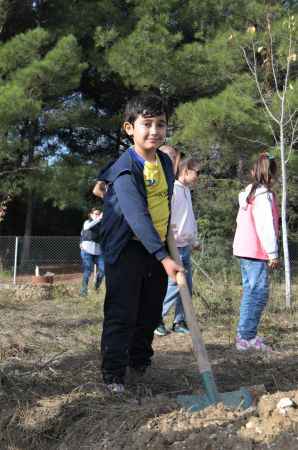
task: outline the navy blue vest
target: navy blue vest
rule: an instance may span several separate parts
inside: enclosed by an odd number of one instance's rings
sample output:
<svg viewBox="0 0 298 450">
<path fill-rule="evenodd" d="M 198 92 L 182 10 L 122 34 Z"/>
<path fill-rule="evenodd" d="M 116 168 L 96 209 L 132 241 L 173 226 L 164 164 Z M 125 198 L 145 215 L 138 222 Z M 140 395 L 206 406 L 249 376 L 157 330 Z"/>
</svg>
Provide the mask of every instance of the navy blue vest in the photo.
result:
<svg viewBox="0 0 298 450">
<path fill-rule="evenodd" d="M 119 204 L 113 185 L 114 181 L 121 175 L 126 173 L 131 175 L 134 178 L 137 189 L 137 195 L 147 202 L 147 197 L 143 174 L 143 169 L 140 164 L 131 157 L 130 153 L 127 151 L 110 167 L 109 167 L 100 174 L 99 178 L 105 181 L 109 185 L 107 193 L 104 200 L 103 217 L 101 223 L 101 245 L 105 259 L 108 263 L 113 264 L 118 258 L 120 253 L 127 243 L 135 235 L 127 222 Z M 170 208 L 175 177 L 173 172 L 172 163 L 169 157 L 161 151 L 157 150 L 165 175 L 168 186 L 168 199 Z M 144 245 L 148 242 L 146 247 L 149 252 L 153 254 L 164 244 L 160 241 L 158 242 L 155 236 L 148 236 L 148 229 L 145 229 L 145 221 L 144 223 L 144 232 L 141 239 Z M 139 226 L 142 227 L 142 218 L 139 218 Z M 138 197 L 135 202 L 136 208 L 138 203 Z M 128 207 L 132 207 L 131 203 Z"/>
</svg>

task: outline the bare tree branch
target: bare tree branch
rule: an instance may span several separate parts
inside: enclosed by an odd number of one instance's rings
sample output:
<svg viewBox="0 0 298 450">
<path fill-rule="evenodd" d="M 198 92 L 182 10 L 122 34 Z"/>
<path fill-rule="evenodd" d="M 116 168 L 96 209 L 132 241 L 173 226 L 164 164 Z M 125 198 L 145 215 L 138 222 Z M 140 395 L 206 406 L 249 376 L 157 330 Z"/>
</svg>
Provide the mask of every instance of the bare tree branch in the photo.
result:
<svg viewBox="0 0 298 450">
<path fill-rule="evenodd" d="M 289 119 L 285 122 L 285 126 L 286 126 L 290 123 L 291 123 L 296 114 L 297 114 L 298 110 L 298 109 L 294 109 L 296 110 L 291 114 L 290 113 Z M 290 106 L 288 102 L 288 107 Z"/>
<path fill-rule="evenodd" d="M 246 51 L 244 47 L 241 47 L 247 64 L 251 73 L 255 80 L 256 86 L 260 96 L 262 102 L 268 114 L 271 118 L 272 120 L 278 124 L 279 124 L 279 120 L 274 116 L 267 104 L 264 97 L 259 81 L 257 71 L 256 55 L 254 42 L 252 40 L 253 53 L 254 61 L 254 65 L 252 66 L 250 61 L 247 55 Z"/>
<path fill-rule="evenodd" d="M 267 120 L 269 128 L 270 128 L 271 132 L 275 142 L 275 145 L 278 146 L 279 144 L 278 140 L 275 133 L 274 129 L 271 122 L 270 121 L 268 115 L 267 115 L 265 110 L 263 108 L 263 112 Z"/>
<path fill-rule="evenodd" d="M 241 140 L 244 140 L 248 142 L 255 143 L 259 144 L 267 148 L 269 147 L 273 147 L 269 144 L 258 140 L 255 140 L 244 137 L 237 135 L 234 134 L 233 136 Z"/>
</svg>

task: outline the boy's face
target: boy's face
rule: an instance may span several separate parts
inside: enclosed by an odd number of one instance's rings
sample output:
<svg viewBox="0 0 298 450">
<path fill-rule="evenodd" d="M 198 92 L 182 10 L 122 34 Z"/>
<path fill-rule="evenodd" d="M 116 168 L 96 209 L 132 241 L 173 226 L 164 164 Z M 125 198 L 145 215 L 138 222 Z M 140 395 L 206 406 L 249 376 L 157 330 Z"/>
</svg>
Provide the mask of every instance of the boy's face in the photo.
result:
<svg viewBox="0 0 298 450">
<path fill-rule="evenodd" d="M 167 127 L 167 123 L 165 114 L 159 115 L 161 116 L 146 117 L 140 114 L 132 125 L 130 122 L 125 122 L 123 126 L 127 134 L 133 139 L 136 150 L 142 152 L 148 152 L 155 151 L 159 146 L 163 144 L 166 136 Z"/>
</svg>

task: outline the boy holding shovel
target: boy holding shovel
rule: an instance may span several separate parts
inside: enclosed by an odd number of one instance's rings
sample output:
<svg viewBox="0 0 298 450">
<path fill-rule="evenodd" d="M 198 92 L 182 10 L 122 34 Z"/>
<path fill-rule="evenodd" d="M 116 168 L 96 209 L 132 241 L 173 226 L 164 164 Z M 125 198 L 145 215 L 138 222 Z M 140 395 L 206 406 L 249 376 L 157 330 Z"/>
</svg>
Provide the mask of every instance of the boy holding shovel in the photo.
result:
<svg viewBox="0 0 298 450">
<path fill-rule="evenodd" d="M 104 308 L 104 320 L 101 344 L 103 380 L 108 390 L 113 393 L 124 393 L 125 372 L 128 367 L 142 374 L 150 364 L 153 353 L 152 346 L 154 331 L 160 320 L 163 300 L 166 293 L 168 276 L 175 280 L 178 272 L 184 269 L 168 255 L 166 240 L 169 224 L 171 199 L 173 190 L 174 178 L 171 160 L 163 153 L 158 150 L 165 140 L 167 127 L 167 114 L 165 104 L 159 96 L 147 94 L 136 97 L 127 103 L 125 112 L 123 128 L 134 144 L 110 167 L 101 174 L 101 179 L 107 183 L 108 189 L 105 196 L 102 223 L 102 245 L 106 266 L 106 294 Z"/>
</svg>

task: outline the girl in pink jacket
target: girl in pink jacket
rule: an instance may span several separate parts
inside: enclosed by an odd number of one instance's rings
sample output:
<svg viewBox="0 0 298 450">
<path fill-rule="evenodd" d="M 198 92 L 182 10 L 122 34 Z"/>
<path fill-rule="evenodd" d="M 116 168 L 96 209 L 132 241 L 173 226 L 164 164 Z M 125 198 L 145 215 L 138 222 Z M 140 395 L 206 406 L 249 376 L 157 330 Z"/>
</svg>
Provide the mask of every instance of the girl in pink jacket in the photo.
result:
<svg viewBox="0 0 298 450">
<path fill-rule="evenodd" d="M 278 264 L 278 238 L 279 214 L 275 195 L 270 188 L 277 171 L 277 167 L 274 157 L 266 153 L 261 153 L 251 172 L 253 181 L 244 191 L 239 194 L 239 211 L 237 217 L 237 226 L 233 246 L 233 254 L 239 258 L 242 278 L 243 292 L 240 308 L 240 316 L 237 329 L 236 348 L 241 351 L 252 349 L 264 351 L 271 351 L 270 347 L 264 343 L 262 338 L 256 334 L 262 313 L 267 303 L 269 291 L 268 280 L 268 268 L 276 268 Z"/>
</svg>

